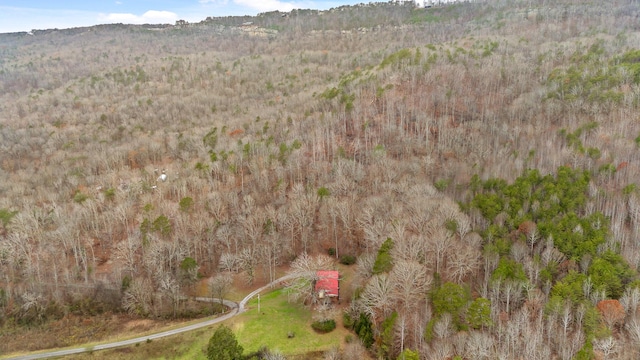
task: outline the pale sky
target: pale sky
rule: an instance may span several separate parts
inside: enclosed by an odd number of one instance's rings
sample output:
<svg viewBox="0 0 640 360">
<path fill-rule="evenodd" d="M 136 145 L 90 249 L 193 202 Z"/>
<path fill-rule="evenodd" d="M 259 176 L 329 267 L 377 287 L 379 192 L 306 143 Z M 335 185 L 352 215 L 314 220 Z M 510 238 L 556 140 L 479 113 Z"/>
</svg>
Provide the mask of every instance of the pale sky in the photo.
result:
<svg viewBox="0 0 640 360">
<path fill-rule="evenodd" d="M 352 5 L 365 2 L 361 0 L 199 0 L 35 0 L 0 0 L 0 33 L 49 29 L 56 28 L 60 29 L 111 23 L 144 24 L 173 23 L 180 19 L 190 22 L 199 22 L 209 16 L 251 15 L 271 11 L 290 11 L 294 9 L 327 9 L 344 5 Z"/>
</svg>

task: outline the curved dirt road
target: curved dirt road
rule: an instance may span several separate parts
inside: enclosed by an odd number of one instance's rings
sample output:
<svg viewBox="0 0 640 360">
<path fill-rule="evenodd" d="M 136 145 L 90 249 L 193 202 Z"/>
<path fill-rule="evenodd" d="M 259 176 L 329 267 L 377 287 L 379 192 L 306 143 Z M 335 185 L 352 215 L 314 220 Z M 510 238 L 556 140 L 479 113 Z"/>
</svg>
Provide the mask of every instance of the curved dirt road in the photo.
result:
<svg viewBox="0 0 640 360">
<path fill-rule="evenodd" d="M 228 307 L 232 310 L 224 315 L 216 318 L 205 320 L 189 325 L 149 335 L 134 338 L 127 340 L 118 341 L 86 347 L 71 348 L 62 350 L 50 351 L 10 357 L 1 357 L 5 360 L 32 360 L 59 357 L 86 352 L 110 349 L 141 343 L 150 340 L 166 337 L 198 329 L 210 326 L 217 323 L 227 320 L 245 311 L 245 307 L 248 301 L 259 293 L 282 282 L 293 278 L 293 275 L 285 275 L 260 288 L 255 290 L 249 294 L 238 303 L 227 300 L 223 300 L 224 305 Z M 196 300 L 208 302 L 219 301 L 219 299 L 197 297 Z"/>
</svg>

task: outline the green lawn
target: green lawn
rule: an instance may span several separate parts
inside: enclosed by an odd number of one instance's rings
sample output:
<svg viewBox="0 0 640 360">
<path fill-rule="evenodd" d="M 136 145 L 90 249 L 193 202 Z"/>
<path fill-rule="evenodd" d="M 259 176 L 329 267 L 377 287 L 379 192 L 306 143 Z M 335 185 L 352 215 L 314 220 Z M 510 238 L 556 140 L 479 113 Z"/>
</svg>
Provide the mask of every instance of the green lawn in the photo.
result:
<svg viewBox="0 0 640 360">
<path fill-rule="evenodd" d="M 257 307 L 257 299 L 253 299 L 249 304 L 250 310 L 234 320 L 231 326 L 240 343 L 244 347 L 246 352 L 256 351 L 263 346 L 267 346 L 271 350 L 279 351 L 284 354 L 301 354 L 313 351 L 327 350 L 341 344 L 348 332 L 340 326 L 330 333 L 324 334 L 318 334 L 311 327 L 312 315 L 310 310 L 301 305 L 289 303 L 283 290 L 278 290 L 261 296 L 261 306 L 259 314 Z M 288 332 L 293 332 L 294 338 L 288 338 Z"/>
<path fill-rule="evenodd" d="M 287 294 L 280 289 L 260 296 L 261 310 L 259 314 L 257 307 L 257 298 L 250 301 L 246 312 L 225 322 L 233 331 L 246 353 L 253 352 L 266 345 L 270 350 L 276 350 L 286 355 L 297 355 L 326 350 L 342 344 L 348 331 L 340 325 L 333 331 L 327 334 L 317 334 L 311 329 L 312 315 L 310 310 L 301 305 L 287 302 Z M 69 357 L 75 359 L 206 359 L 204 351 L 208 341 L 219 324 L 211 327 L 163 339 L 154 340 L 150 342 L 114 350 L 102 351 Z M 287 336 L 290 331 L 296 335 L 292 338 Z"/>
</svg>

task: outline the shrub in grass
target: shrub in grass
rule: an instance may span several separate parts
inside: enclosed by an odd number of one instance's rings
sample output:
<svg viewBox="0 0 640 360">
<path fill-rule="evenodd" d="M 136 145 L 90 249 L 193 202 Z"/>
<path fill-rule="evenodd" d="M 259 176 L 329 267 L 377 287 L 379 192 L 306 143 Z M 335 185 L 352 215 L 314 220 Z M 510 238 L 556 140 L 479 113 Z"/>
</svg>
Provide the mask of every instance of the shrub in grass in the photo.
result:
<svg viewBox="0 0 640 360">
<path fill-rule="evenodd" d="M 243 356 L 243 360 L 287 360 L 283 355 L 276 351 L 273 351 L 264 346 L 255 352 Z"/>
<path fill-rule="evenodd" d="M 339 262 L 344 265 L 351 265 L 355 263 L 356 261 L 356 257 L 352 255 L 341 255 L 340 258 Z"/>
<path fill-rule="evenodd" d="M 343 314 L 343 323 L 344 327 L 348 329 L 352 329 L 355 323 L 355 321 L 348 312 L 345 311 Z"/>
<path fill-rule="evenodd" d="M 345 336 L 345 341 L 348 345 L 349 344 L 353 342 L 353 336 L 350 334 L 349 334 Z"/>
<path fill-rule="evenodd" d="M 317 332 L 322 333 L 327 333 L 333 331 L 336 327 L 336 322 L 332 319 L 327 319 L 329 320 L 316 321 L 311 324 L 312 328 Z"/>
<path fill-rule="evenodd" d="M 209 340 L 206 352 L 208 360 L 239 360 L 244 358 L 242 354 L 244 350 L 242 346 L 238 344 L 237 339 L 231 329 L 224 325 L 221 325 L 214 333 L 213 335 Z"/>
</svg>

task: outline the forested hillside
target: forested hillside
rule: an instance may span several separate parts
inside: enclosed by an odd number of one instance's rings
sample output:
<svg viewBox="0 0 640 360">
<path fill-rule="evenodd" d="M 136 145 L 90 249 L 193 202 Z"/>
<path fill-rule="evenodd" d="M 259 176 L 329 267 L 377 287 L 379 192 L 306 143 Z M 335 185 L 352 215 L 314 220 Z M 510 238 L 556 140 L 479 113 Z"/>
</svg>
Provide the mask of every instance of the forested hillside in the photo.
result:
<svg viewBox="0 0 640 360">
<path fill-rule="evenodd" d="M 249 283 L 274 279 L 277 268 L 288 265 L 301 254 L 329 254 L 344 262 L 356 257 L 357 286 L 344 319 L 371 353 L 384 358 L 459 359 L 637 359 L 640 355 L 640 191 L 636 183 L 640 173 L 640 2 L 633 0 L 594 2 L 575 0 L 542 1 L 490 0 L 419 9 L 385 2 L 323 11 L 298 10 L 247 17 L 208 18 L 201 23 L 176 26 L 101 25 L 96 27 L 0 35 L 0 329 L 35 326 L 75 312 L 87 315 L 111 311 L 151 318 L 178 316 L 184 311 L 181 300 L 199 278 L 230 272 Z"/>
</svg>

